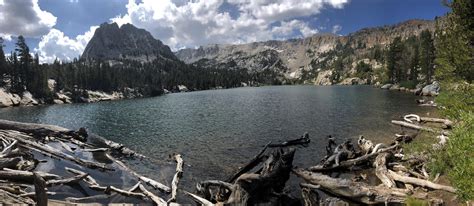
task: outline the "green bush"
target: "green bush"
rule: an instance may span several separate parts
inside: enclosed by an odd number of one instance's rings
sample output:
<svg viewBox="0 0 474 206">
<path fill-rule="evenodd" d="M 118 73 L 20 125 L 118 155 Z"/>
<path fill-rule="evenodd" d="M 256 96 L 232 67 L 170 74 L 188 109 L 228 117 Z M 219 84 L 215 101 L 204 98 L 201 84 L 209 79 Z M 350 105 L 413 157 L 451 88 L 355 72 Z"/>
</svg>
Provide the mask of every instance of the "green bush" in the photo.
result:
<svg viewBox="0 0 474 206">
<path fill-rule="evenodd" d="M 404 87 L 410 89 L 415 89 L 417 84 L 417 81 L 411 80 L 407 80 L 405 81 L 401 81 L 400 83 L 400 87 Z"/>
</svg>

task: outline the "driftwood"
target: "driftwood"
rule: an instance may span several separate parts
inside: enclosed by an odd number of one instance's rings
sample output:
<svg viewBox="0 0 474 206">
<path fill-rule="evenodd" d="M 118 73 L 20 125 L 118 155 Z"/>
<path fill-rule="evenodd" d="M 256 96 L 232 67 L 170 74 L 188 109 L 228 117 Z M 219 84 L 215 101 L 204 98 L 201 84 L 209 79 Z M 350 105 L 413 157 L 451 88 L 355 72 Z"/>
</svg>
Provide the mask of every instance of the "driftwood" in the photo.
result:
<svg viewBox="0 0 474 206">
<path fill-rule="evenodd" d="M 406 115 L 403 117 L 405 121 L 410 122 L 408 123 L 413 123 L 412 119 L 414 119 L 418 122 L 426 122 L 439 123 L 443 124 L 445 128 L 450 128 L 453 126 L 453 122 L 451 120 L 447 119 L 438 118 L 426 117 L 421 117 L 415 114 L 408 114 L 410 115 Z"/>
<path fill-rule="evenodd" d="M 46 181 L 46 185 L 49 186 L 65 184 L 76 184 L 83 179 L 89 175 L 87 174 L 83 174 L 72 177 L 63 179 L 58 179 L 50 180 Z"/>
<path fill-rule="evenodd" d="M 228 182 L 234 182 L 238 177 L 254 168 L 255 167 L 261 162 L 262 162 L 264 157 L 264 153 L 271 143 L 270 141 L 269 143 L 267 143 L 261 151 L 255 156 L 244 166 L 236 172 L 229 178 L 225 181 Z"/>
<path fill-rule="evenodd" d="M 139 188 L 143 193 L 145 195 L 151 199 L 156 205 L 161 206 L 166 206 L 167 204 L 167 202 L 161 198 L 155 195 L 146 189 L 144 186 L 140 184 L 139 187 Z"/>
<path fill-rule="evenodd" d="M 41 206 L 47 206 L 48 202 L 48 200 L 46 192 L 46 183 L 44 179 L 38 174 L 37 173 L 33 173 L 33 181 L 35 189 L 35 193 L 36 205 Z"/>
<path fill-rule="evenodd" d="M 320 204 L 320 197 L 318 192 L 315 191 L 320 189 L 321 188 L 317 185 L 314 185 L 306 183 L 301 183 L 300 185 L 302 198 L 304 202 L 304 206 L 319 206 Z"/>
<path fill-rule="evenodd" d="M 407 195 L 403 190 L 390 189 L 383 186 L 371 186 L 364 183 L 358 182 L 354 182 L 349 180 L 338 178 L 334 178 L 322 174 L 316 173 L 301 169 L 293 170 L 296 175 L 302 178 L 310 184 L 319 185 L 321 189 L 331 194 L 349 199 L 353 201 L 365 204 L 376 204 L 395 203 L 399 204 L 403 203 Z"/>
<path fill-rule="evenodd" d="M 124 170 L 129 172 L 136 177 L 141 181 L 146 183 L 151 186 L 164 192 L 169 193 L 171 192 L 171 188 L 165 185 L 147 177 L 141 175 L 127 167 L 124 163 L 116 159 L 110 155 L 106 153 L 106 156 L 113 161 L 118 165 L 122 167 Z"/>
<path fill-rule="evenodd" d="M 226 189 L 230 192 L 224 196 L 228 197 L 225 201 L 221 202 L 222 204 L 241 205 L 251 205 L 268 203 L 274 201 L 278 202 L 281 201 L 279 196 L 275 196 L 274 194 L 281 194 L 290 175 L 295 149 L 290 149 L 286 151 L 278 150 L 272 153 L 264 163 L 262 170 L 258 173 L 247 173 L 243 174 L 237 178 L 234 184 L 226 183 L 220 186 L 227 188 Z M 223 190 L 219 190 L 220 193 Z"/>
<path fill-rule="evenodd" d="M 203 206 L 215 206 L 215 204 L 210 201 L 195 194 L 185 191 L 184 192 L 184 193 L 200 204 Z"/>
<path fill-rule="evenodd" d="M 78 131 L 74 131 L 66 128 L 57 126 L 44 124 L 26 123 L 4 120 L 0 120 L 0 130 L 14 130 L 30 134 L 37 137 L 56 136 L 82 147 L 93 147 L 86 142 L 90 140 L 86 137 L 90 137 L 92 138 L 90 141 L 95 143 L 104 145 L 120 154 L 125 156 L 134 157 L 144 158 L 146 157 L 126 147 L 121 144 L 111 141 L 97 135 L 87 133 L 84 128 L 79 129 Z"/>
<path fill-rule="evenodd" d="M 428 127 L 418 125 L 407 122 L 395 120 L 392 120 L 391 123 L 397 125 L 413 129 L 418 130 L 434 133 L 440 133 L 441 131 Z M 448 135 L 449 133 L 450 132 L 442 131 L 442 135 L 443 134 Z"/>
<path fill-rule="evenodd" d="M 391 182 L 397 181 L 402 182 L 406 184 L 411 184 L 438 190 L 443 190 L 454 193 L 457 191 L 453 187 L 437 184 L 427 180 L 401 175 L 393 171 L 386 168 L 386 160 L 390 157 L 390 153 L 382 153 L 377 156 L 375 163 L 377 176 L 381 179 L 384 184 L 389 187 L 393 187 L 395 185 L 386 183 Z M 382 173 L 384 175 L 378 175 Z"/>
<path fill-rule="evenodd" d="M 177 192 L 178 188 L 179 181 L 182 176 L 183 172 L 183 160 L 180 154 L 175 154 L 174 157 L 177 163 L 176 170 L 176 172 L 173 178 L 171 186 L 172 191 L 171 192 L 171 198 L 166 202 L 172 202 L 176 201 Z"/>
<path fill-rule="evenodd" d="M 305 145 L 309 143 L 310 143 L 309 133 L 305 133 L 302 137 L 295 139 L 286 141 L 281 143 L 275 144 L 269 144 L 268 147 L 284 147 L 298 145 Z"/>
<path fill-rule="evenodd" d="M 77 158 L 68 154 L 63 153 L 47 145 L 46 145 L 33 141 L 27 139 L 31 139 L 29 136 L 19 132 L 13 131 L 0 131 L 0 134 L 6 135 L 9 138 L 11 138 L 16 140 L 22 144 L 35 148 L 42 152 L 42 153 L 46 153 L 57 157 L 74 162 L 83 166 L 95 169 L 98 168 L 106 170 L 113 170 L 113 169 L 106 167 L 105 164 L 88 161 Z"/>
<path fill-rule="evenodd" d="M 339 165 L 335 165 L 328 167 L 323 166 L 325 165 L 319 165 L 310 167 L 309 170 L 315 172 L 330 171 L 337 170 L 345 168 L 350 168 L 354 166 L 369 162 L 372 158 L 374 158 L 380 153 L 392 150 L 398 147 L 400 145 L 396 144 L 389 147 L 381 149 L 376 152 L 368 154 L 352 159 L 340 162 Z"/>
<path fill-rule="evenodd" d="M 33 182 L 33 172 L 17 170 L 7 170 L 3 169 L 5 170 L 0 170 L 0 179 L 18 181 L 22 181 Z M 57 175 L 41 172 L 34 172 L 38 175 L 47 180 L 52 179 L 58 179 L 61 178 Z"/>
</svg>

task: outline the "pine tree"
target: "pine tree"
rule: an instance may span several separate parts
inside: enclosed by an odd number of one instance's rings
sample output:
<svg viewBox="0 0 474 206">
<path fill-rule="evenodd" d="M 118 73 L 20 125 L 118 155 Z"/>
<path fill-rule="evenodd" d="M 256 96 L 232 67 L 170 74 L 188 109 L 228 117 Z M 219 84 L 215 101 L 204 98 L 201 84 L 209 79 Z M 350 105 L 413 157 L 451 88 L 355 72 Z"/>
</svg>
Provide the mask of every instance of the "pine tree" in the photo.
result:
<svg viewBox="0 0 474 206">
<path fill-rule="evenodd" d="M 19 66 L 16 68 L 18 73 L 18 84 L 16 88 L 15 87 L 16 92 L 20 93 L 23 92 L 24 88 L 32 78 L 32 74 L 30 66 L 32 58 L 30 52 L 30 51 L 23 36 L 20 35 L 18 38 L 15 51 L 18 52 L 19 62 Z"/>
<path fill-rule="evenodd" d="M 7 64 L 3 48 L 4 47 L 3 43 L 5 42 L 3 40 L 0 36 L 0 83 L 4 82 L 3 81 L 3 75 L 8 72 Z"/>
<path fill-rule="evenodd" d="M 393 83 L 398 83 L 400 80 L 402 75 L 401 66 L 402 54 L 403 50 L 403 46 L 401 41 L 401 37 L 396 37 L 393 41 L 389 46 L 388 52 L 387 55 L 387 72 L 389 80 Z"/>
<path fill-rule="evenodd" d="M 436 76 L 441 80 L 455 80 L 460 79 L 471 83 L 474 79 L 474 7 L 474 2 L 471 0 L 454 0 L 450 3 L 446 3 L 453 11 L 444 18 L 437 18 L 436 41 L 436 57 L 435 62 L 437 66 L 437 71 Z"/>
<path fill-rule="evenodd" d="M 415 44 L 413 50 L 414 50 L 411 58 L 410 65 L 410 80 L 417 84 L 418 80 L 418 71 L 420 62 L 419 57 L 420 56 L 419 51 L 419 45 L 417 44 Z"/>
<path fill-rule="evenodd" d="M 420 39 L 421 43 L 420 44 L 420 65 L 421 71 L 425 76 L 425 80 L 427 84 L 431 83 L 432 76 L 434 75 L 434 68 L 435 50 L 432 37 L 430 32 L 427 30 L 425 30 L 421 32 Z"/>
</svg>

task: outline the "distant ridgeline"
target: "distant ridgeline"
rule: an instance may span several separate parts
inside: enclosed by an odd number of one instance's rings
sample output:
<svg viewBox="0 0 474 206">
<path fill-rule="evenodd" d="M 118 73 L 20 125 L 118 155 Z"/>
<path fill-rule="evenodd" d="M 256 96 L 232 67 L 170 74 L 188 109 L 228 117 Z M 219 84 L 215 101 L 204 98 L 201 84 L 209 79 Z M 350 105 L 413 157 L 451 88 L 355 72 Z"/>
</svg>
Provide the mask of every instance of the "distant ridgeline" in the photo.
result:
<svg viewBox="0 0 474 206">
<path fill-rule="evenodd" d="M 213 45 L 192 49 L 184 49 L 175 53 L 145 30 L 137 28 L 130 24 L 119 26 L 115 23 L 111 24 L 102 24 L 95 32 L 80 59 L 76 59 L 72 62 L 64 63 L 57 61 L 51 64 L 40 64 L 38 56 L 32 57 L 23 37 L 18 38 L 15 51 L 7 59 L 0 48 L 0 72 L 2 79 L 0 86 L 12 93 L 21 94 L 26 90 L 45 102 L 51 102 L 58 97 L 58 93 L 72 93 L 73 101 L 79 101 L 73 97 L 83 96 L 86 90 L 110 92 L 122 92 L 131 90 L 145 96 L 160 95 L 165 91 L 194 90 L 202 90 L 216 88 L 229 88 L 250 85 L 295 84 L 308 83 L 322 85 L 328 85 L 340 83 L 347 84 L 402 83 L 408 88 L 413 87 L 419 83 L 429 83 L 433 72 L 434 58 L 433 35 L 436 26 L 439 21 L 411 20 L 396 25 L 365 29 L 345 36 L 338 36 L 330 34 L 317 35 L 302 39 L 260 42 L 238 45 Z"/>
</svg>

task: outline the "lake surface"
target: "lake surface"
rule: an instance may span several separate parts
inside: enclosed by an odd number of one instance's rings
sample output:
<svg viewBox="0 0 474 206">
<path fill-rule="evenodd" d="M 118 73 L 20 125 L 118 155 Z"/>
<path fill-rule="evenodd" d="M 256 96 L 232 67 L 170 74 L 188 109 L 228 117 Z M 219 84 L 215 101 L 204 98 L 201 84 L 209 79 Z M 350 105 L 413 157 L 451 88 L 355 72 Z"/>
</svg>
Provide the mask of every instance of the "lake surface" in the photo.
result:
<svg viewBox="0 0 474 206">
<path fill-rule="evenodd" d="M 300 137 L 304 132 L 308 132 L 312 140 L 308 147 L 299 148 L 296 153 L 294 164 L 300 167 L 306 167 L 316 164 L 325 153 L 326 136 L 330 134 L 336 137 L 338 142 L 363 135 L 377 142 L 391 142 L 394 132 L 400 132 L 400 127 L 391 125 L 389 120 L 398 118 L 407 113 L 425 114 L 433 111 L 429 108 L 420 107 L 415 104 L 416 96 L 408 93 L 376 89 L 368 86 L 332 86 L 328 87 L 308 86 L 273 86 L 267 87 L 215 90 L 172 94 L 158 97 L 87 104 L 53 105 L 46 106 L 0 109 L 0 118 L 19 121 L 53 124 L 73 129 L 85 126 L 90 131 L 127 146 L 156 160 L 167 160 L 172 153 L 181 153 L 185 161 L 185 184 L 192 185 L 197 181 L 205 179 L 224 179 L 236 169 L 252 157 L 269 141 L 277 142 L 289 139 Z M 152 164 L 134 163 L 133 167 L 145 174 L 163 180 L 163 175 L 156 171 L 162 168 Z"/>
</svg>

